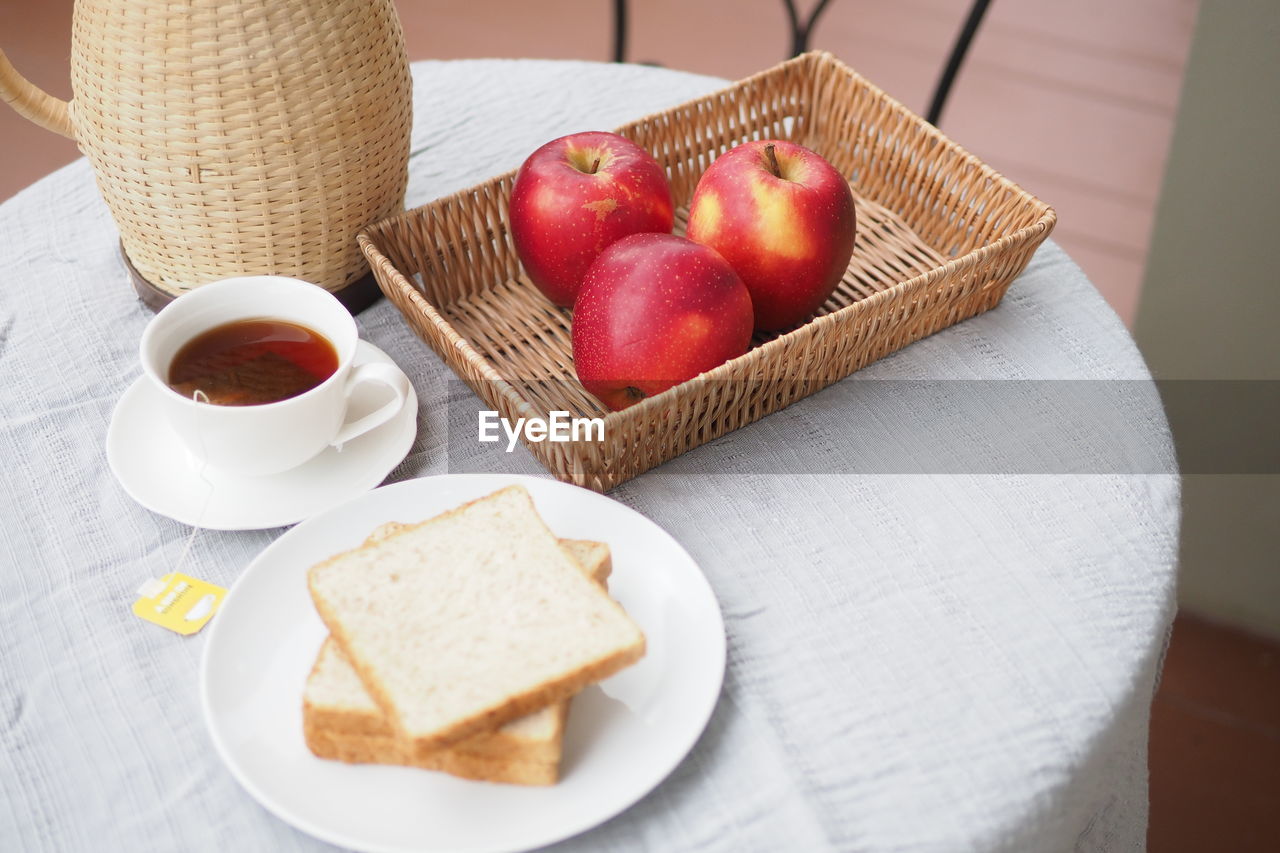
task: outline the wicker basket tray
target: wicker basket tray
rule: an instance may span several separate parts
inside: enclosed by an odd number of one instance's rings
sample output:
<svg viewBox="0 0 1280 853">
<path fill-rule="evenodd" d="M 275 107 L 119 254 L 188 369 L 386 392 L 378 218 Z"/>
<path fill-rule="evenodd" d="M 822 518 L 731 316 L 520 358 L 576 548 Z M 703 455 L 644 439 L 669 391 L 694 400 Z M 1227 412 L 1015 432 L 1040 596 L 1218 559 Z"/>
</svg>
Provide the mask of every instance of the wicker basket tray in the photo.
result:
<svg viewBox="0 0 1280 853">
<path fill-rule="evenodd" d="M 921 338 L 995 306 L 1055 224 L 1055 211 L 994 171 L 829 54 L 815 51 L 744 80 L 729 88 L 617 129 L 653 153 L 669 172 L 680 234 L 697 180 L 717 155 L 740 142 L 762 138 L 789 138 L 818 152 L 850 179 L 858 214 L 857 243 L 847 275 L 815 319 L 782 334 L 757 336 L 748 354 L 620 412 L 609 412 L 577 382 L 571 363 L 570 312 L 549 303 L 523 274 L 509 233 L 507 204 L 515 172 L 378 223 L 357 238 L 382 289 L 421 337 L 494 409 L 513 423 L 520 417 L 547 417 L 554 411 L 605 419 L 604 440 L 527 443 L 531 452 L 559 479 L 603 491 L 723 434 L 780 409 Z"/>
</svg>

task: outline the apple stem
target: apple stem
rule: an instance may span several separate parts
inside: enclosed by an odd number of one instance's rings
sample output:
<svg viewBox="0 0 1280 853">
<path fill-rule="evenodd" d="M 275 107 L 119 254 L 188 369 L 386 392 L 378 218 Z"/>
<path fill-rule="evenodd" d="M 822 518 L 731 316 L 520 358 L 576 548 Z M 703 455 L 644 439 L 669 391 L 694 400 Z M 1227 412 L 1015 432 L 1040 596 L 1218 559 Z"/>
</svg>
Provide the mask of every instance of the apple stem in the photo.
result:
<svg viewBox="0 0 1280 853">
<path fill-rule="evenodd" d="M 589 169 L 589 174 L 593 174 L 597 173 L 601 160 L 598 156 L 594 161 L 590 170 Z"/>
<path fill-rule="evenodd" d="M 765 147 L 765 151 L 767 155 L 772 173 L 777 177 L 781 178 L 781 172 L 775 151 L 775 145 L 769 142 Z"/>
<path fill-rule="evenodd" d="M 626 386 L 625 391 L 629 399 L 637 401 L 644 399 L 646 395 L 644 391 L 635 386 Z"/>
</svg>

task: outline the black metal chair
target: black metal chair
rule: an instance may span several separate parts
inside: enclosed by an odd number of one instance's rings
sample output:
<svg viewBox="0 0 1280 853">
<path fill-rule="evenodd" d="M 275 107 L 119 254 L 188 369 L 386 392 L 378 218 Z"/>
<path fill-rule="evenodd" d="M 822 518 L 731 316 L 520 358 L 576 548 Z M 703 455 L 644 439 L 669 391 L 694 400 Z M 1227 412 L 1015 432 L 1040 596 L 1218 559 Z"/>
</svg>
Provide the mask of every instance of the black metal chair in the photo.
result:
<svg viewBox="0 0 1280 853">
<path fill-rule="evenodd" d="M 956 77 L 978 28 L 990 4 L 990 0 L 974 0 L 945 64 L 934 90 L 926 116 L 926 120 L 937 126 Z M 819 0 L 806 19 L 802 19 L 793 0 L 783 0 L 792 34 L 791 56 L 796 56 L 809 50 L 810 37 L 819 18 L 828 6 L 831 0 Z M 613 8 L 614 20 L 613 56 L 615 62 L 625 62 L 629 10 L 627 0 L 614 0 Z"/>
</svg>

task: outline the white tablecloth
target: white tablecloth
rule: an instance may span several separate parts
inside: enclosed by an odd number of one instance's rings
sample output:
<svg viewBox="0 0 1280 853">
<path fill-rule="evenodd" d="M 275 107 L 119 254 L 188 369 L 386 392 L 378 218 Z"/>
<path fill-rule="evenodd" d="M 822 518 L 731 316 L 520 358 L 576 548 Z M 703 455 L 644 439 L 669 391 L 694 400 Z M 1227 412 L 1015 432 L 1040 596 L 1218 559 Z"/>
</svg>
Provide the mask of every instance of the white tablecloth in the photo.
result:
<svg viewBox="0 0 1280 853">
<path fill-rule="evenodd" d="M 723 606 L 729 634 L 728 670 L 720 704 L 695 751 L 662 786 L 622 816 L 562 846 L 567 850 L 1128 850 L 1145 843 L 1148 710 L 1172 613 L 1179 487 L 1162 411 L 1141 382 L 1115 384 L 1122 431 L 1155 468 L 1116 469 L 1107 442 L 1052 419 L 1021 432 L 1019 411 L 993 413 L 1022 442 L 1013 467 L 877 472 L 857 465 L 887 435 L 921 447 L 979 431 L 966 413 L 906 394 L 890 412 L 860 405 L 859 379 L 1017 379 L 1001 394 L 1037 395 L 1044 379 L 1145 380 L 1148 372 L 1120 322 L 1069 258 L 1050 241 L 996 310 L 922 341 L 822 393 L 618 488 L 612 495 L 668 529 L 701 564 Z M 166 572 L 178 558 L 189 529 L 131 503 L 108 472 L 103 445 L 114 401 L 139 373 L 134 348 L 149 314 L 133 297 L 117 254 L 117 237 L 83 160 L 44 179 L 0 207 L 0 457 L 5 467 L 0 495 L 0 850 L 294 851 L 325 847 L 272 817 L 243 792 L 214 755 L 199 712 L 196 671 L 204 638 L 182 639 L 135 619 L 127 612 L 140 580 Z M 415 205 L 513 167 L 538 144 L 563 132 L 610 127 L 719 87 L 711 78 L 642 67 L 531 61 L 482 61 L 415 65 L 415 136 L 409 202 Z M 362 333 L 408 369 L 421 399 L 420 439 L 391 479 L 475 469 L 545 474 L 528 455 L 448 436 L 449 413 L 474 419 L 478 404 L 384 301 L 359 317 Z M 279 531 L 198 534 L 188 571 L 226 586 Z M 816 456 L 791 464 L 792 444 L 818 450 Z M 1075 463 L 1038 468 L 1067 448 Z"/>
</svg>

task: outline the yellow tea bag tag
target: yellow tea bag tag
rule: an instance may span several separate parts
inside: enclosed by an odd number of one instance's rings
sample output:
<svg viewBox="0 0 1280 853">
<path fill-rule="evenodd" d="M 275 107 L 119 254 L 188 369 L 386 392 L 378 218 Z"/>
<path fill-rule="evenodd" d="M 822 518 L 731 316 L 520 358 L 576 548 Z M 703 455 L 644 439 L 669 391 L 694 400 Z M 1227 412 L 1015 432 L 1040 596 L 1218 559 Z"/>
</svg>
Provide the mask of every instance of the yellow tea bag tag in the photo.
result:
<svg viewBox="0 0 1280 853">
<path fill-rule="evenodd" d="M 213 616 L 226 593 L 225 589 L 177 572 L 172 572 L 159 579 L 149 580 L 138 589 L 139 599 L 133 603 L 133 613 L 143 619 L 183 635 L 190 635 L 200 630 Z"/>
</svg>

